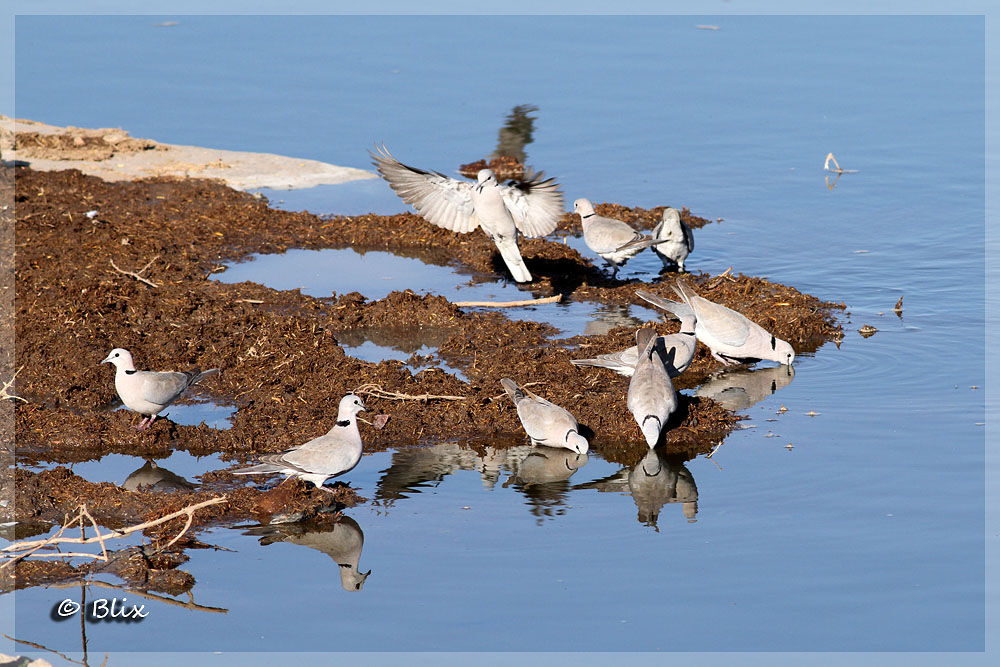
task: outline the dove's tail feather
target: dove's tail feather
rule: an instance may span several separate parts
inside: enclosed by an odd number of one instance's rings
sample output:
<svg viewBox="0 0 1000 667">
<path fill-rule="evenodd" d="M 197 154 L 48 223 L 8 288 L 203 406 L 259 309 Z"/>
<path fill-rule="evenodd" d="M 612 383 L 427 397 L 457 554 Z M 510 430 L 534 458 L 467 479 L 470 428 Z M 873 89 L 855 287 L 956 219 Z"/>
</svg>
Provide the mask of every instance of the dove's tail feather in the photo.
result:
<svg viewBox="0 0 1000 667">
<path fill-rule="evenodd" d="M 587 366 L 607 368 L 619 374 L 626 376 L 631 376 L 634 372 L 634 367 L 619 361 L 597 358 L 585 359 L 570 360 L 572 364 L 579 366 Z"/>
<path fill-rule="evenodd" d="M 495 240 L 497 247 L 508 269 L 516 282 L 532 282 L 532 277 L 524 263 L 515 240 L 513 239 Z"/>
<path fill-rule="evenodd" d="M 636 336 L 637 348 L 641 354 L 649 355 L 651 346 L 657 337 L 654 329 L 650 327 L 645 327 L 636 331 Z"/>
<path fill-rule="evenodd" d="M 515 404 L 515 405 L 526 396 L 524 392 L 513 380 L 508 378 L 502 378 L 500 381 L 506 392 Z"/>
<path fill-rule="evenodd" d="M 677 318 L 682 320 L 686 318 L 694 317 L 694 311 L 688 304 L 662 298 L 649 292 L 641 290 L 637 290 L 636 295 L 648 302 L 658 307 L 674 314 Z"/>
<path fill-rule="evenodd" d="M 199 370 L 195 369 L 196 374 L 193 378 L 190 383 L 192 385 L 197 383 L 206 377 L 219 373 L 221 369 L 215 368 L 200 372 L 196 372 Z"/>
<path fill-rule="evenodd" d="M 631 250 L 638 252 L 650 246 L 666 242 L 668 239 L 656 239 L 648 237 L 642 237 L 630 241 L 616 248 L 615 252 L 619 252 Z"/>
<path fill-rule="evenodd" d="M 681 297 L 685 304 L 691 306 L 691 298 L 698 295 L 682 279 L 678 279 L 674 287 L 674 291 Z"/>
<path fill-rule="evenodd" d="M 274 473 L 282 471 L 284 467 L 269 463 L 262 463 L 252 466 L 232 471 L 232 474 L 238 474 L 242 475 L 251 474 L 259 474 Z"/>
</svg>

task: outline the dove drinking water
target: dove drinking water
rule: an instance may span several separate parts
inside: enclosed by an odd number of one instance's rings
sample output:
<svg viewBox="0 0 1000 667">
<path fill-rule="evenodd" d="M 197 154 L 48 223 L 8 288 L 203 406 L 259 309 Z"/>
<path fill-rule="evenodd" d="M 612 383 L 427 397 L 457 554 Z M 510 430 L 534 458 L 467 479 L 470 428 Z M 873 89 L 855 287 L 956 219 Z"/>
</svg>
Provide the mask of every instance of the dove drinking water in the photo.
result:
<svg viewBox="0 0 1000 667">
<path fill-rule="evenodd" d="M 695 320 L 694 311 L 685 304 L 663 299 L 650 293 L 639 290 L 635 293 L 645 300 L 676 315 L 680 321 L 680 329 L 678 333 L 658 337 L 655 344 L 660 357 L 667 365 L 667 372 L 671 378 L 678 376 L 688 368 L 695 354 L 697 341 L 694 332 Z M 637 345 L 617 352 L 603 354 L 591 359 L 570 360 L 572 364 L 579 366 L 591 366 L 607 368 L 623 376 L 632 377 L 639 355 L 639 351 Z"/>
<path fill-rule="evenodd" d="M 420 215 L 433 224 L 460 233 L 472 232 L 478 226 L 493 240 L 514 280 L 518 282 L 531 282 L 532 277 L 523 261 L 517 243 L 519 233 L 529 238 L 544 236 L 552 232 L 563 212 L 562 194 L 553 179 L 545 179 L 541 171 L 524 181 L 501 185 L 491 170 L 483 169 L 478 172 L 476 185 L 437 173 L 402 164 L 382 146 L 371 155 L 379 173 L 405 202 L 414 206 Z"/>
<path fill-rule="evenodd" d="M 714 358 L 727 365 L 742 362 L 768 360 L 790 365 L 794 362 L 795 352 L 790 344 L 778 338 L 740 313 L 697 295 L 684 281 L 678 279 L 675 291 L 695 312 L 696 320 L 695 331 L 697 339 L 710 348 Z"/>
<path fill-rule="evenodd" d="M 136 428 L 143 430 L 149 429 L 159 413 L 179 398 L 191 386 L 208 376 L 219 372 L 219 369 L 211 369 L 201 372 L 197 368 L 187 371 L 173 372 L 140 371 L 135 369 L 132 355 L 126 349 L 114 348 L 101 363 L 111 363 L 116 367 L 115 388 L 123 404 L 131 410 L 144 416 Z"/>
<path fill-rule="evenodd" d="M 650 448 L 655 447 L 670 416 L 677 408 L 677 396 L 666 369 L 666 364 L 657 351 L 655 331 L 648 326 L 636 332 L 637 349 L 640 350 L 637 362 L 629 384 L 627 399 L 627 405 L 639 426 Z"/>
<path fill-rule="evenodd" d="M 565 409 L 520 387 L 511 379 L 503 378 L 500 383 L 516 405 L 519 418 L 533 444 L 569 449 L 580 454 L 586 453 L 589 448 L 588 440 L 579 433 L 579 426 L 575 417 Z"/>
</svg>

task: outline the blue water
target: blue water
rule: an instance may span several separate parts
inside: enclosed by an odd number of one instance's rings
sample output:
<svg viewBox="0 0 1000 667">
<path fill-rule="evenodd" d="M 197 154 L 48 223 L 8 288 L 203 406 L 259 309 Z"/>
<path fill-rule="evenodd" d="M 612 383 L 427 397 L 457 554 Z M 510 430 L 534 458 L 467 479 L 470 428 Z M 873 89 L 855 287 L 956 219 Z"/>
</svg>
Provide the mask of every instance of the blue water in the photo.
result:
<svg viewBox="0 0 1000 667">
<path fill-rule="evenodd" d="M 504 472 L 491 488 L 475 470 L 439 471 L 414 492 L 387 507 L 369 503 L 348 512 L 365 531 L 361 568 L 373 570 L 362 591 L 342 591 L 335 566 L 326 554 L 284 543 L 263 547 L 239 530 L 217 529 L 202 537 L 237 551 L 194 551 L 185 567 L 197 577 L 197 602 L 230 609 L 225 615 L 156 604 L 142 625 L 88 625 L 89 650 L 189 651 L 556 650 L 556 651 L 982 651 L 987 645 L 984 515 L 985 369 L 984 18 L 976 17 L 179 17 L 169 29 L 150 17 L 17 17 L 16 115 L 55 124 L 127 128 L 134 135 L 169 142 L 292 155 L 367 169 L 369 146 L 383 140 L 403 162 L 449 173 L 496 146 L 497 127 L 516 103 L 539 106 L 528 162 L 558 178 L 567 196 L 642 206 L 688 206 L 696 214 L 724 220 L 698 230 L 688 268 L 762 275 L 825 299 L 847 302 L 844 341 L 797 360 L 794 381 L 746 410 L 756 428 L 734 432 L 712 457 L 686 462 L 699 494 L 696 523 L 689 523 L 676 503 L 661 508 L 657 531 L 639 521 L 630 495 L 595 486 L 619 472 L 595 453 L 562 492 L 561 505 L 543 499 L 531 503 Z M 18 592 L 16 635 L 61 650 L 80 651 L 79 624 L 49 622 L 49 610 L 63 592 L 38 588 Z M 399 212 L 379 180 L 336 195 L 315 194 L 302 206 L 317 213 Z M 373 499 L 391 454 L 365 458 L 349 478 Z M 842 176 L 832 190 L 821 165 L 832 151 L 843 168 L 859 172 Z M 867 323 L 880 330 L 863 339 L 856 330 Z M 902 319 L 890 312 L 900 294 L 904 296 Z M 719 31 L 699 30 L 697 24 L 718 24 Z M 537 517 L 539 502 L 553 515 Z"/>
</svg>

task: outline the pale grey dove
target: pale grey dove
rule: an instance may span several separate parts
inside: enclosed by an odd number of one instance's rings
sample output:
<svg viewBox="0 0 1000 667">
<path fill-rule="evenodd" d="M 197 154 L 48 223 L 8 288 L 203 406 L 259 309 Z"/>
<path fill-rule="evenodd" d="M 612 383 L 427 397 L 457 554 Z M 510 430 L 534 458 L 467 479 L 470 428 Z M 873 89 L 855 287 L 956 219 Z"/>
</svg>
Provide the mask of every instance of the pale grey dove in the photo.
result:
<svg viewBox="0 0 1000 667">
<path fill-rule="evenodd" d="M 565 409 L 519 386 L 510 378 L 501 378 L 501 384 L 516 406 L 520 421 L 533 444 L 569 449 L 580 454 L 586 453 L 589 448 L 588 440 L 579 433 L 579 426 L 575 417 Z"/>
<path fill-rule="evenodd" d="M 676 315 L 680 322 L 680 329 L 678 333 L 657 337 L 656 347 L 661 359 L 667 364 L 667 371 L 671 378 L 676 377 L 685 371 L 690 364 L 696 351 L 695 322 L 694 311 L 685 304 L 664 299 L 640 290 L 635 293 L 647 301 Z M 570 360 L 572 364 L 580 366 L 591 366 L 607 368 L 623 376 L 632 377 L 638 357 L 638 349 L 636 345 L 621 351 L 603 354 L 591 359 Z"/>
<path fill-rule="evenodd" d="M 574 201 L 574 212 L 580 215 L 585 242 L 590 249 L 602 257 L 607 264 L 614 268 L 612 277 L 616 276 L 618 271 L 626 262 L 644 249 L 661 242 L 635 230 L 625 223 L 621 221 L 597 215 L 589 199 L 581 198 Z"/>
<path fill-rule="evenodd" d="M 665 363 L 657 351 L 655 330 L 648 327 L 636 331 L 637 348 L 641 351 L 629 384 L 627 399 L 627 405 L 639 426 L 650 448 L 655 447 L 670 416 L 677 407 L 677 396 L 667 371 Z"/>
<path fill-rule="evenodd" d="M 341 475 L 353 469 L 360 460 L 363 446 L 357 424 L 356 415 L 365 408 L 360 398 L 352 393 L 341 398 L 336 424 L 324 435 L 281 453 L 260 456 L 261 464 L 233 471 L 234 474 L 262 474 L 279 473 L 289 477 L 295 476 L 312 483 L 322 490 L 332 492 L 322 486 L 327 479 Z"/>
<path fill-rule="evenodd" d="M 795 352 L 791 345 L 775 336 L 737 311 L 699 296 L 679 278 L 674 291 L 695 311 L 696 321 L 695 331 L 698 340 L 711 349 L 713 357 L 727 365 L 742 362 L 754 362 L 760 360 L 768 360 L 790 365 L 794 362 Z"/>
<path fill-rule="evenodd" d="M 211 369 L 201 372 L 197 369 L 178 372 L 139 371 L 135 369 L 132 355 L 126 349 L 114 348 L 101 363 L 111 363 L 116 367 L 115 388 L 124 406 L 144 416 L 137 427 L 141 430 L 148 429 L 159 413 L 179 398 L 192 385 L 206 377 L 219 372 L 219 369 Z"/>
<path fill-rule="evenodd" d="M 458 180 L 437 172 L 427 171 L 406 165 L 395 159 L 382 145 L 376 152 L 370 152 L 379 173 L 405 202 L 414 206 L 420 215 L 432 224 L 460 233 L 472 232 L 478 226 L 493 240 L 516 282 L 530 282 L 533 278 L 524 263 L 517 245 L 518 233 L 530 238 L 543 236 L 553 232 L 563 212 L 564 206 L 562 195 L 553 179 L 546 179 L 540 171 L 524 182 L 515 182 L 505 185 L 500 184 L 490 169 L 479 170 L 476 184 Z"/>
<path fill-rule="evenodd" d="M 675 209 L 667 207 L 662 214 L 662 220 L 652 229 L 652 238 L 664 241 L 651 247 L 659 255 L 665 269 L 677 268 L 681 271 L 685 270 L 684 263 L 687 257 L 694 249 L 694 238 L 691 230 L 681 219 L 680 212 Z"/>
</svg>

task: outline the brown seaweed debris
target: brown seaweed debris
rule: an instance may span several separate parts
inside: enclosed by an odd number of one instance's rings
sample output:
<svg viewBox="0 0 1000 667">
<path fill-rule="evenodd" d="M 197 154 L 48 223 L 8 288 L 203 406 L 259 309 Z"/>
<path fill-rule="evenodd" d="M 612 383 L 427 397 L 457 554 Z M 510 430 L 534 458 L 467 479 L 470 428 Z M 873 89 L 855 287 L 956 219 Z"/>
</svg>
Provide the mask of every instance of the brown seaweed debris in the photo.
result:
<svg viewBox="0 0 1000 667">
<path fill-rule="evenodd" d="M 490 158 L 489 161 L 483 159 L 470 163 L 461 165 L 458 170 L 461 175 L 474 180 L 481 169 L 490 169 L 499 181 L 510 180 L 523 180 L 525 172 L 525 167 L 518 159 L 512 156 L 501 155 Z"/>
<path fill-rule="evenodd" d="M 266 201 L 211 181 L 154 179 L 113 184 L 72 171 L 44 172 L 16 168 L 15 339 L 18 374 L 10 390 L 29 402 L 0 401 L 0 409 L 13 413 L 18 457 L 24 461 L 73 463 L 115 452 L 157 459 L 179 449 L 200 456 L 215 452 L 240 462 L 305 442 L 329 429 L 340 397 L 360 386 L 370 384 L 398 396 L 447 395 L 465 400 L 427 401 L 369 397 L 371 412 L 390 416 L 382 429 L 360 424 L 366 452 L 451 439 L 494 440 L 497 433 L 520 433 L 515 408 L 500 397 L 499 377 L 538 383 L 532 390 L 571 410 L 593 433 L 593 448 L 614 461 L 631 461 L 637 428 L 623 401 L 628 382 L 604 369 L 576 369 L 568 359 L 632 346 L 635 332 L 625 327 L 603 334 L 554 341 L 552 326 L 457 307 L 444 298 L 401 291 L 375 301 L 358 294 L 336 294 L 324 299 L 249 283 L 226 284 L 207 279 L 225 262 L 295 247 L 384 250 L 458 268 L 470 274 L 495 276 L 499 255 L 483 233 L 460 235 L 434 226 L 412 214 L 326 218 L 268 208 Z M 60 468 L 42 473 L 16 472 L 18 520 L 57 521 L 83 501 L 101 524 L 114 528 L 206 494 L 226 493 L 231 502 L 197 519 L 198 526 L 288 515 L 330 494 L 289 485 L 263 492 L 223 470 L 205 473 L 196 493 L 154 494 L 92 484 Z M 113 346 L 131 349 L 141 367 L 164 368 L 179 364 L 222 368 L 220 376 L 198 394 L 237 407 L 229 430 L 179 425 L 162 418 L 145 434 L 130 428 L 131 414 L 101 411 L 114 397 L 112 375 L 98 363 Z M 698 293 L 742 312 L 801 351 L 812 350 L 841 331 L 833 313 L 841 307 L 757 277 L 693 275 Z M 587 259 L 563 243 L 530 238 L 521 250 L 537 282 L 520 288 L 532 294 L 616 304 L 636 302 L 637 287 L 671 299 L 669 283 L 611 282 Z M 463 372 L 468 382 L 436 367 L 414 373 L 399 361 L 367 362 L 348 356 L 339 341 L 361 332 L 403 327 L 433 331 L 439 358 Z M 707 399 L 687 399 L 665 446 L 685 455 L 705 453 L 734 426 L 737 417 Z M 618 207 L 598 210 L 650 228 L 659 219 L 659 211 Z M 701 349 L 690 369 L 676 384 L 688 388 L 719 365 Z M 561 234 L 571 233 L 579 219 L 567 213 L 560 222 Z M 654 322 L 659 334 L 677 331 L 676 322 Z M 137 270 L 157 288 L 114 269 Z"/>
</svg>

